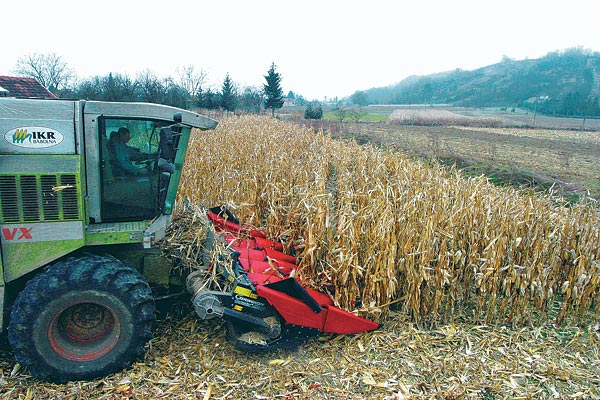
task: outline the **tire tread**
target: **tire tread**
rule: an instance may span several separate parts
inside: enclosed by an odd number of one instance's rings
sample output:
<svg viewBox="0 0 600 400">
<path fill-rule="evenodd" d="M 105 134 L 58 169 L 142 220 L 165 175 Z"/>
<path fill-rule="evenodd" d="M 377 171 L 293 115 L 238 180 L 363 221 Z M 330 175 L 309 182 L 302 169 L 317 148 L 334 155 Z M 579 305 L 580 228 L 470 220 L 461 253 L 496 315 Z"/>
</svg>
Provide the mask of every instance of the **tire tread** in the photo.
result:
<svg viewBox="0 0 600 400">
<path fill-rule="evenodd" d="M 154 301 L 151 290 L 143 276 L 131 266 L 109 255 L 97 255 L 92 254 L 77 258 L 68 258 L 48 267 L 30 280 L 15 301 L 11 312 L 8 333 L 9 342 L 15 353 L 15 357 L 20 364 L 28 367 L 33 376 L 40 379 L 61 382 L 69 380 L 90 379 L 121 370 L 131 365 L 135 359 L 144 353 L 146 344 L 151 337 L 154 320 Z M 66 371 L 47 363 L 34 344 L 32 329 L 35 321 L 49 301 L 73 290 L 96 290 L 109 293 L 115 296 L 131 311 L 133 332 L 129 346 L 119 357 L 97 370 L 73 371 Z"/>
</svg>

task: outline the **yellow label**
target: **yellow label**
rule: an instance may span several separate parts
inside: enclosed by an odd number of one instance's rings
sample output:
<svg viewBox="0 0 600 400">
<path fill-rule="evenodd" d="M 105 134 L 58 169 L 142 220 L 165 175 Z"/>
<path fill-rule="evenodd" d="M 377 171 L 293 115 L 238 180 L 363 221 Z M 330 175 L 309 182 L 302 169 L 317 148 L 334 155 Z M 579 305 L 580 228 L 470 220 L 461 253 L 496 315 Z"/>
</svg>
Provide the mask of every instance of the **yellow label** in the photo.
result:
<svg viewBox="0 0 600 400">
<path fill-rule="evenodd" d="M 233 292 L 242 296 L 254 299 L 258 299 L 258 295 L 254 293 L 250 289 L 239 286 L 236 286 Z"/>
<path fill-rule="evenodd" d="M 241 311 L 243 310 L 243 307 L 239 305 L 234 305 L 234 310 Z"/>
</svg>

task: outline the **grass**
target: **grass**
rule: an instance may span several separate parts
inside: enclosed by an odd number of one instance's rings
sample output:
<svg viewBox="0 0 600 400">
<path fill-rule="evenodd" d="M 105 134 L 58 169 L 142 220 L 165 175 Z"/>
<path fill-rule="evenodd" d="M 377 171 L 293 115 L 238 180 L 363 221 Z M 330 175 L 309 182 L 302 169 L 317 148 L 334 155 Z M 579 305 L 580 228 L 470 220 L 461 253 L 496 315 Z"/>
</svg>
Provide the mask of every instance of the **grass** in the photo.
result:
<svg viewBox="0 0 600 400">
<path fill-rule="evenodd" d="M 379 114 L 367 114 L 362 116 L 361 115 L 360 121 L 363 122 L 380 122 L 388 120 L 388 116 Z M 339 121 L 339 116 L 332 112 L 328 112 L 323 114 L 323 119 L 328 120 L 332 120 Z M 351 119 L 346 117 L 344 120 L 346 121 L 351 120 Z"/>
</svg>

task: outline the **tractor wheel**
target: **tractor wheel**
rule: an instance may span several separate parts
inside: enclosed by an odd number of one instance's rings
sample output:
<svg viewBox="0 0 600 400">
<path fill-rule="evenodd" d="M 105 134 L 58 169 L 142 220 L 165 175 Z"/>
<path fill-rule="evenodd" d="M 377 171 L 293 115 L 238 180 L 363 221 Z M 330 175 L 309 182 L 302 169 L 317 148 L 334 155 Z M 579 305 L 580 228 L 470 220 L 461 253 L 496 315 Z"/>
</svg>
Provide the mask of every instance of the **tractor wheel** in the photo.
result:
<svg viewBox="0 0 600 400">
<path fill-rule="evenodd" d="M 9 341 L 19 363 L 27 367 L 35 378 L 57 382 L 87 379 L 103 376 L 130 366 L 132 362 L 144 353 L 147 341 L 151 338 L 154 319 L 154 302 L 150 288 L 144 277 L 132 267 L 110 256 L 87 255 L 80 258 L 72 258 L 56 263 L 29 281 L 14 303 L 11 313 L 8 331 Z"/>
</svg>

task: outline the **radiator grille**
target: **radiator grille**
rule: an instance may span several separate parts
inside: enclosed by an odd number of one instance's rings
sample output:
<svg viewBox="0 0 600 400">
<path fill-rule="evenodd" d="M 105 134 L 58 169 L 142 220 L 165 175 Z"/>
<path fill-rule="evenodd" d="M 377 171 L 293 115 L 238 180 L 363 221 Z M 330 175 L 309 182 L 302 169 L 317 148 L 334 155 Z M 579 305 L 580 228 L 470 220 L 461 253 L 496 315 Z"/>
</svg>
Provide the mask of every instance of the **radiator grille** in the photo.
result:
<svg viewBox="0 0 600 400">
<path fill-rule="evenodd" d="M 40 222 L 53 221 L 81 220 L 79 202 L 79 188 L 76 175 L 70 174 L 62 175 L 38 175 L 0 176 L 0 223 Z"/>
</svg>

